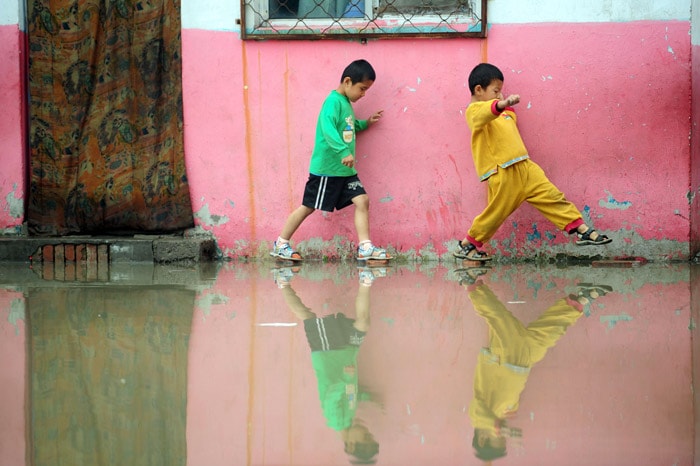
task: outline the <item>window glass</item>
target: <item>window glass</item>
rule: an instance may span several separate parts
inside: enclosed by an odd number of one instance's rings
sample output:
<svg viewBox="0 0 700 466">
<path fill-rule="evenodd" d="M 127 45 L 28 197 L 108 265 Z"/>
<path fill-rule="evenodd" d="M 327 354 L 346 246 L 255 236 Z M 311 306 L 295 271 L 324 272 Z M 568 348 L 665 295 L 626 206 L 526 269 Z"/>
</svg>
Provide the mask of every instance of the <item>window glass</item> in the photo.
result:
<svg viewBox="0 0 700 466">
<path fill-rule="evenodd" d="M 242 22 L 242 35 L 244 39 L 327 38 L 335 36 L 339 38 L 356 37 L 361 38 L 407 36 L 423 36 L 486 37 L 486 0 L 241 0 Z"/>
</svg>

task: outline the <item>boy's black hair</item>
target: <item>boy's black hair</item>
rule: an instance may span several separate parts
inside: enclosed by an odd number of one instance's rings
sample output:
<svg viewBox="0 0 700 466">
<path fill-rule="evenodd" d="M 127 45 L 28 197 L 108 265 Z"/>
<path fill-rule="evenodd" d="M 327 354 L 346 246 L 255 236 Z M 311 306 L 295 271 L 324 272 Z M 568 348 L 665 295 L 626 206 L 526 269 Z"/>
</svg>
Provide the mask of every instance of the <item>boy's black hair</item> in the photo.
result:
<svg viewBox="0 0 700 466">
<path fill-rule="evenodd" d="M 376 81 L 376 76 L 375 71 L 368 61 L 362 59 L 354 61 L 347 66 L 343 72 L 340 81 L 341 83 L 348 76 L 353 84 L 367 80 Z"/>
<path fill-rule="evenodd" d="M 486 438 L 484 445 L 480 446 L 478 438 L 478 434 L 481 429 L 475 429 L 473 438 L 472 445 L 474 449 L 475 456 L 479 459 L 486 461 L 490 461 L 496 459 L 506 456 L 507 452 L 506 447 L 496 447 L 492 446 L 490 440 Z"/>
<path fill-rule="evenodd" d="M 480 63 L 470 72 L 468 83 L 471 94 L 474 95 L 476 86 L 481 85 L 484 89 L 495 79 L 502 81 L 504 81 L 504 77 L 501 71 L 494 65 L 487 63 Z"/>
<path fill-rule="evenodd" d="M 345 452 L 351 456 L 350 463 L 353 464 L 375 464 L 377 460 L 375 457 L 379 452 L 379 445 L 375 440 L 370 442 L 366 442 L 356 443 L 353 453 L 349 453 L 346 445 Z"/>
</svg>

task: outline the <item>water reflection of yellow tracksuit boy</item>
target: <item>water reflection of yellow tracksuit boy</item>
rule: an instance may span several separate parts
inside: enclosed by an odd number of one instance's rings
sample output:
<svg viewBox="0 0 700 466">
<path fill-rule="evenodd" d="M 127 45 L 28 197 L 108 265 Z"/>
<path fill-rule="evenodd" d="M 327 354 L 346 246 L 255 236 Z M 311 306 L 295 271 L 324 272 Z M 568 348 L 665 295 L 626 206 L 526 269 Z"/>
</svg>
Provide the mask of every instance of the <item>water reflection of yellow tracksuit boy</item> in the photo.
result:
<svg viewBox="0 0 700 466">
<path fill-rule="evenodd" d="M 545 356 L 547 350 L 554 345 L 567 329 L 581 317 L 584 306 L 589 300 L 582 294 L 560 299 L 544 312 L 533 322 L 525 326 L 510 312 L 487 286 L 478 281 L 468 287 L 470 299 L 477 313 L 485 319 L 489 327 L 489 344 L 480 351 L 474 378 L 474 397 L 470 404 L 469 414 L 474 430 L 473 445 L 477 458 L 489 461 L 506 455 L 506 437 L 520 437 L 519 429 L 509 428 L 505 420 L 518 410 L 520 396 L 525 387 L 531 368 Z"/>
<path fill-rule="evenodd" d="M 372 464 L 376 462 L 375 456 L 380 447 L 365 425 L 355 417 L 358 400 L 362 395 L 359 391 L 357 361 L 358 352 L 370 323 L 370 284 L 361 282 L 358 291 L 355 304 L 356 317 L 352 319 L 341 313 L 318 317 L 301 300 L 290 285 L 280 288 L 289 307 L 296 316 L 303 321 L 307 340 L 311 349 L 311 360 L 316 374 L 321 405 L 328 426 L 338 432 L 345 445 L 345 452 L 352 456 L 351 464 Z"/>
</svg>

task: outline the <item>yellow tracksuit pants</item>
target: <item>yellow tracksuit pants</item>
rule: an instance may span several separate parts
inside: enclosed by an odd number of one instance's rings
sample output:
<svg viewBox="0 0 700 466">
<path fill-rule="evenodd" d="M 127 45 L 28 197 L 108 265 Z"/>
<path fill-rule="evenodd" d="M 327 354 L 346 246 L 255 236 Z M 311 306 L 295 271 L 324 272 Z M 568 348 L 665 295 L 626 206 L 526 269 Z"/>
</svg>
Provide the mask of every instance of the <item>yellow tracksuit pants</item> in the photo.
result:
<svg viewBox="0 0 700 466">
<path fill-rule="evenodd" d="M 520 396 L 526 384 L 531 368 L 545 356 L 547 352 L 583 314 L 564 298 L 558 300 L 535 320 L 526 326 L 510 312 L 486 285 L 480 285 L 468 294 L 476 312 L 485 319 L 489 327 L 489 345 L 480 352 L 474 378 L 474 398 L 470 404 L 469 413 L 474 427 L 486 429 L 493 427 L 498 419 L 503 419 L 518 410 Z"/>
<path fill-rule="evenodd" d="M 468 236 L 480 245 L 489 240 L 508 217 L 524 202 L 528 202 L 539 211 L 560 230 L 567 231 L 583 223 L 580 212 L 575 205 L 566 199 L 564 195 L 547 177 L 541 167 L 528 159 L 505 168 L 499 168 L 497 172 L 487 179 L 488 185 L 488 203 L 485 209 L 474 219 L 471 227 L 468 232 Z"/>
</svg>

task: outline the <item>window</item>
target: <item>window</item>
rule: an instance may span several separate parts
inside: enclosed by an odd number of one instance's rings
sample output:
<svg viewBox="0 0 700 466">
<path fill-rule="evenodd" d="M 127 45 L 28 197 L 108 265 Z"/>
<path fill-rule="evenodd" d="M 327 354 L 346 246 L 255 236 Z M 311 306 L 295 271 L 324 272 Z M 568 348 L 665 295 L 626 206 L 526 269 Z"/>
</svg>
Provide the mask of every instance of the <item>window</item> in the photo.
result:
<svg viewBox="0 0 700 466">
<path fill-rule="evenodd" d="M 327 39 L 407 37 L 486 37 L 486 0 L 241 0 L 241 30 L 243 39 Z"/>
</svg>

